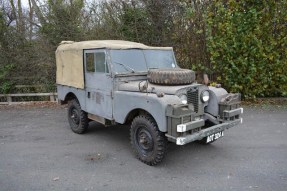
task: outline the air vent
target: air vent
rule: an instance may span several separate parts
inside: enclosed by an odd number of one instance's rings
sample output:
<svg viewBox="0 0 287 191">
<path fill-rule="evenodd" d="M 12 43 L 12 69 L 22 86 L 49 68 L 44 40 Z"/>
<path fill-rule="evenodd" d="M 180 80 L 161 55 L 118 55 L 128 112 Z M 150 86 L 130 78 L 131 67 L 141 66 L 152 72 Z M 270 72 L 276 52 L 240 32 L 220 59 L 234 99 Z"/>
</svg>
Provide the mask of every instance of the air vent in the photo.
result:
<svg viewBox="0 0 287 191">
<path fill-rule="evenodd" d="M 198 112 L 199 102 L 198 89 L 192 88 L 194 89 L 189 89 L 187 92 L 187 99 L 188 103 L 192 103 L 194 107 L 194 112 L 198 113 L 196 112 Z"/>
</svg>

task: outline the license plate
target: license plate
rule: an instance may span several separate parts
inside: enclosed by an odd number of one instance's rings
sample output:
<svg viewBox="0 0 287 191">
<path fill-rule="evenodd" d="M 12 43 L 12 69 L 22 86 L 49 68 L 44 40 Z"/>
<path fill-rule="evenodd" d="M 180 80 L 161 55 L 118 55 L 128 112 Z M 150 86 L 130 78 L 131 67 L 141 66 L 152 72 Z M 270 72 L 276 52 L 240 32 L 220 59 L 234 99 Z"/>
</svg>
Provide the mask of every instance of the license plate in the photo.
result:
<svg viewBox="0 0 287 191">
<path fill-rule="evenodd" d="M 207 135 L 206 143 L 209 143 L 214 141 L 224 136 L 224 134 L 222 130 L 221 132 L 215 133 L 208 136 Z"/>
</svg>

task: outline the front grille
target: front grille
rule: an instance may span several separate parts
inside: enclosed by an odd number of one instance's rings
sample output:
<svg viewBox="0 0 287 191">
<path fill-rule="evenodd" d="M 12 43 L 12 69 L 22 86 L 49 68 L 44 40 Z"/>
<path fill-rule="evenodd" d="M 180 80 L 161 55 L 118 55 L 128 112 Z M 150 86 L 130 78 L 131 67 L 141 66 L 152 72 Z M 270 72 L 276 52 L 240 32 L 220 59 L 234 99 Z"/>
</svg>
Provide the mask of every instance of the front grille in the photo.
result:
<svg viewBox="0 0 287 191">
<path fill-rule="evenodd" d="M 198 89 L 189 89 L 187 92 L 187 100 L 188 104 L 191 103 L 193 104 L 194 108 L 194 112 L 196 112 L 197 114 L 199 106 L 198 93 Z"/>
</svg>

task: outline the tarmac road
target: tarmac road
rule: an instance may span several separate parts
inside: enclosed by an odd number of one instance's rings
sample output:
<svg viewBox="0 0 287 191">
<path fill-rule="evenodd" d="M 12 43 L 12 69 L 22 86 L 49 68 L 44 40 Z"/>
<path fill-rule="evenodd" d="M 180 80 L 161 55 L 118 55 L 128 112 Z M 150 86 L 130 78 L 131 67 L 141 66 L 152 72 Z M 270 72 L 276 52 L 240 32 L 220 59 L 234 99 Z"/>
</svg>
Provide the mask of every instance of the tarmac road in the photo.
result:
<svg viewBox="0 0 287 191">
<path fill-rule="evenodd" d="M 287 106 L 269 106 L 265 108 L 255 108 L 247 107 L 244 111 L 244 123 L 225 132 L 224 137 L 208 146 L 192 143 L 185 146 L 178 146 L 169 143 L 168 153 L 163 162 L 155 167 L 147 166 L 134 158 L 129 141 L 129 127 L 105 127 L 96 123 L 91 124 L 88 133 L 81 135 L 72 133 L 68 125 L 65 108 L 56 106 L 51 108 L 34 107 L 30 108 L 16 107 L 0 108 L 0 191 L 23 191 L 56 190 L 63 191 L 67 190 L 76 191 L 88 190 L 107 191 L 123 190 L 127 191 L 182 190 L 209 190 L 216 191 L 233 190 L 287 191 Z"/>
</svg>

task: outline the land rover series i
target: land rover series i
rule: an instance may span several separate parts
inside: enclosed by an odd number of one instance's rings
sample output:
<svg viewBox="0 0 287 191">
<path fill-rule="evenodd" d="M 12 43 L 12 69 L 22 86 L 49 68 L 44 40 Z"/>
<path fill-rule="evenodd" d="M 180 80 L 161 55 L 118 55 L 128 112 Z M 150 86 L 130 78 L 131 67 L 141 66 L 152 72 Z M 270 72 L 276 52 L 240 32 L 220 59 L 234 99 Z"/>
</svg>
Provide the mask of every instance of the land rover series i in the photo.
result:
<svg viewBox="0 0 287 191">
<path fill-rule="evenodd" d="M 85 41 L 81 42 L 63 41 L 56 50 L 58 100 L 63 104 L 68 103 L 68 121 L 73 132 L 80 134 L 85 132 L 89 126 L 89 122 L 93 120 L 106 125 L 124 124 L 130 126 L 130 139 L 133 150 L 137 158 L 148 165 L 155 165 L 162 161 L 167 150 L 167 141 L 182 145 L 195 141 L 203 142 L 209 144 L 222 137 L 225 130 L 241 123 L 243 110 L 240 106 L 240 93 L 233 94 L 220 87 L 210 87 L 196 82 L 194 71 L 178 68 L 172 47 L 153 47 L 134 42 L 114 40 L 103 40 L 101 41 Z"/>
</svg>

